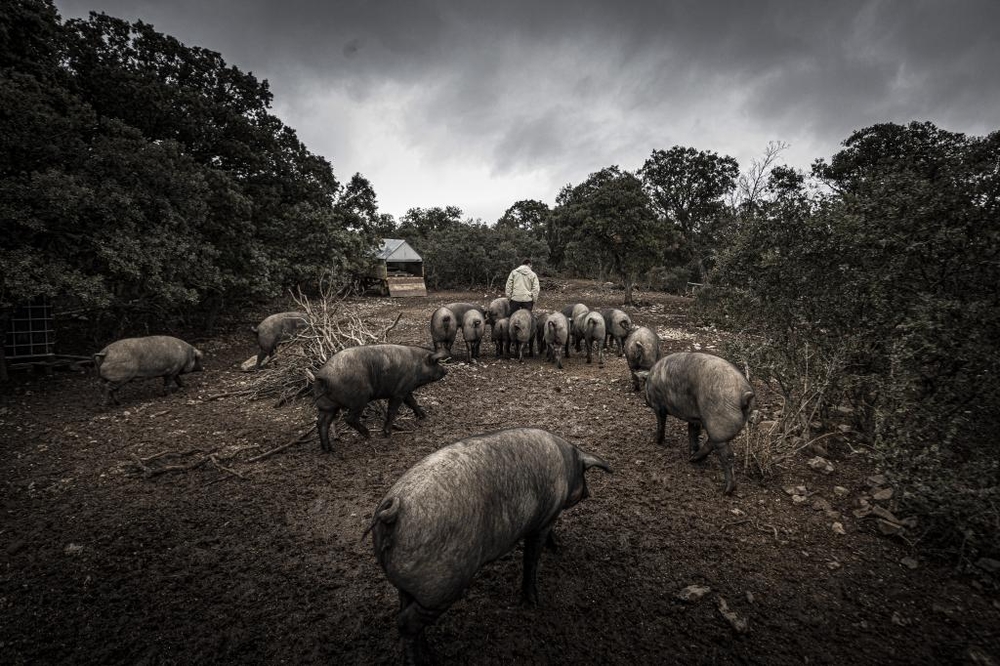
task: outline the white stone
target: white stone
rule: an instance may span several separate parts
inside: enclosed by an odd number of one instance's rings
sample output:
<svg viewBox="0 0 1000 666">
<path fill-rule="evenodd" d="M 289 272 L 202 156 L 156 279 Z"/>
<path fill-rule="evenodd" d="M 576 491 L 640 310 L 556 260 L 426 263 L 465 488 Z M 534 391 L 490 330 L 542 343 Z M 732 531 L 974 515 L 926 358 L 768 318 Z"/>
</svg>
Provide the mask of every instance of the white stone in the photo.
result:
<svg viewBox="0 0 1000 666">
<path fill-rule="evenodd" d="M 702 586 L 693 584 L 686 587 L 675 596 L 682 601 L 692 603 L 698 601 L 710 592 L 711 588 L 707 586 Z"/>
</svg>

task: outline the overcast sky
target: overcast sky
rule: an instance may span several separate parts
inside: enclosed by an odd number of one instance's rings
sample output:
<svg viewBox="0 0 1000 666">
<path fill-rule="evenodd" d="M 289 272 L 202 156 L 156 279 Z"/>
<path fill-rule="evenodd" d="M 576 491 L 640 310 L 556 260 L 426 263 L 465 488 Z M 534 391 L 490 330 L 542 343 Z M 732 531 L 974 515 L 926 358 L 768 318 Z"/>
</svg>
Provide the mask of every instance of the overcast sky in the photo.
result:
<svg viewBox="0 0 1000 666">
<path fill-rule="evenodd" d="M 814 158 L 830 156 L 853 130 L 886 121 L 930 120 L 943 129 L 981 135 L 1000 129 L 1000 0 L 790 1 L 583 1 L 283 0 L 55 0 L 63 19 L 100 11 L 130 20 L 141 19 L 184 43 L 221 52 L 227 62 L 270 82 L 276 115 L 296 131 L 308 149 L 329 159 L 341 183 L 360 171 L 375 187 L 381 211 L 399 218 L 408 208 L 457 205 L 466 215 L 492 224 L 517 199 L 538 199 L 551 205 L 563 184 L 579 184 L 592 172 L 613 164 L 637 170 L 653 150 L 680 145 L 734 156 L 744 169 L 773 139 L 790 144 L 783 161 L 806 170 Z"/>
</svg>

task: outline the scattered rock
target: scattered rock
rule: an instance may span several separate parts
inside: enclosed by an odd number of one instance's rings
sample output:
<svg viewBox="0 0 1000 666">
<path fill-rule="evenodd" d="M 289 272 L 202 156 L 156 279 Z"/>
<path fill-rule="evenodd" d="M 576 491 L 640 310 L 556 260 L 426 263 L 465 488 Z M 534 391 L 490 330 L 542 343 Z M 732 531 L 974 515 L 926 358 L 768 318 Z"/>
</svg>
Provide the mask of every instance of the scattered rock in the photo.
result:
<svg viewBox="0 0 1000 666">
<path fill-rule="evenodd" d="M 883 507 L 874 504 L 871 508 L 871 512 L 877 517 L 896 524 L 903 524 L 896 516 Z"/>
<path fill-rule="evenodd" d="M 898 611 L 892 613 L 891 622 L 896 625 L 903 627 L 908 626 L 911 622 L 909 619 L 901 615 L 900 615 Z"/>
<path fill-rule="evenodd" d="M 730 510 L 732 514 L 738 517 L 746 515 L 744 511 L 738 508 L 734 508 Z"/>
<path fill-rule="evenodd" d="M 808 501 L 807 497 L 803 495 L 793 495 L 792 500 L 794 504 L 802 504 Z"/>
<path fill-rule="evenodd" d="M 845 535 L 846 533 L 842 523 L 838 522 L 834 522 L 831 526 L 832 530 L 835 534 L 841 535 Z"/>
<path fill-rule="evenodd" d="M 822 497 L 818 497 L 813 501 L 812 505 L 812 509 L 816 511 L 828 511 L 832 509 L 832 507 L 828 501 Z"/>
<path fill-rule="evenodd" d="M 891 499 L 893 495 L 893 488 L 882 488 L 877 490 L 873 494 L 873 499 L 879 501 L 885 501 Z"/>
<path fill-rule="evenodd" d="M 991 574 L 997 573 L 1000 569 L 1000 561 L 991 558 L 981 557 L 976 563 L 977 567 Z"/>
<path fill-rule="evenodd" d="M 748 603 L 752 604 L 755 602 L 755 598 L 752 592 L 750 591 L 746 591 L 745 596 Z"/>
<path fill-rule="evenodd" d="M 240 368 L 242 372 L 251 372 L 255 370 L 257 358 L 256 354 L 241 363 Z M 271 357 L 266 357 L 262 364 L 262 368 L 266 366 L 270 360 Z"/>
<path fill-rule="evenodd" d="M 977 666 L 997 666 L 997 661 L 981 647 L 973 645 L 966 650 L 966 656 L 969 662 Z"/>
<path fill-rule="evenodd" d="M 834 494 L 838 497 L 845 497 L 849 494 L 849 490 L 847 488 L 840 486 L 834 486 Z"/>
<path fill-rule="evenodd" d="M 826 475 L 833 473 L 835 467 L 828 460 L 820 456 L 817 456 L 807 461 L 807 465 L 813 470 Z"/>
<path fill-rule="evenodd" d="M 829 570 L 834 571 L 840 569 L 843 565 L 839 561 L 833 560 L 826 563 Z"/>
<path fill-rule="evenodd" d="M 870 476 L 867 479 L 867 484 L 871 487 L 878 487 L 883 486 L 887 484 L 887 480 L 885 476 L 881 474 Z"/>
<path fill-rule="evenodd" d="M 853 431 L 852 425 L 846 424 L 841 424 L 837 426 L 839 431 L 844 434 L 847 434 Z"/>
<path fill-rule="evenodd" d="M 884 535 L 891 536 L 900 534 L 904 528 L 900 524 L 888 521 L 882 518 L 877 518 L 877 525 L 880 531 Z"/>
<path fill-rule="evenodd" d="M 804 496 L 808 494 L 807 486 L 802 485 L 797 486 L 788 486 L 783 489 L 785 493 L 791 496 Z"/>
<path fill-rule="evenodd" d="M 83 550 L 83 546 L 73 543 L 69 543 L 64 549 L 64 553 L 67 555 L 75 555 Z"/>
<path fill-rule="evenodd" d="M 865 506 L 858 509 L 853 510 L 852 514 L 855 518 L 860 519 L 864 518 L 871 514 L 871 506 Z"/>
<path fill-rule="evenodd" d="M 828 452 L 826 448 L 822 443 L 815 442 L 810 444 L 808 448 L 810 453 L 816 456 L 824 457 L 828 455 Z"/>
<path fill-rule="evenodd" d="M 684 602 L 693 603 L 698 601 L 710 592 L 711 588 L 707 586 L 702 586 L 693 584 L 686 587 L 677 594 L 677 598 Z"/>
<path fill-rule="evenodd" d="M 900 563 L 910 569 L 915 569 L 918 567 L 918 563 L 916 559 L 908 557 L 905 557 L 900 560 Z"/>
<path fill-rule="evenodd" d="M 735 632 L 739 634 L 746 634 L 749 630 L 749 625 L 747 620 L 741 617 L 729 608 L 724 598 L 719 597 L 718 602 L 718 609 L 720 613 L 729 623 Z"/>
</svg>

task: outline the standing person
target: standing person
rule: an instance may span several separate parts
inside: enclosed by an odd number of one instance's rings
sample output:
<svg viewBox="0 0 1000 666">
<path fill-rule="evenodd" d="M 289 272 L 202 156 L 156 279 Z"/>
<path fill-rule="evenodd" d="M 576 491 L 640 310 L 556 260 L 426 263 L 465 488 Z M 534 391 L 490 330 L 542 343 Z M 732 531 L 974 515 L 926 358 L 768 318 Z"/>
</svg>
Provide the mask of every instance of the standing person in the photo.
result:
<svg viewBox="0 0 1000 666">
<path fill-rule="evenodd" d="M 537 275 L 531 270 L 531 259 L 526 257 L 521 264 L 510 272 L 506 285 L 506 295 L 510 301 L 510 315 L 522 308 L 531 311 L 540 291 Z"/>
</svg>

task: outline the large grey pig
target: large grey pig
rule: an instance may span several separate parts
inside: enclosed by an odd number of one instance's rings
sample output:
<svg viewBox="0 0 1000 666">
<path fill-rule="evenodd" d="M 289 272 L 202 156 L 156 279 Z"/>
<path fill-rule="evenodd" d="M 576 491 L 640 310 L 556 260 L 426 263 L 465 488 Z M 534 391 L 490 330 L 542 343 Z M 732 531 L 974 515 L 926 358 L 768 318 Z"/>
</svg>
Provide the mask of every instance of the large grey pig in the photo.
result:
<svg viewBox="0 0 1000 666">
<path fill-rule="evenodd" d="M 582 312 L 586 312 L 589 311 L 589 307 L 582 303 L 577 303 L 568 305 L 561 310 L 561 313 L 570 321 Z"/>
<path fill-rule="evenodd" d="M 260 369 L 265 359 L 274 357 L 281 342 L 286 340 L 300 330 L 306 328 L 309 324 L 309 317 L 307 313 L 294 311 L 273 314 L 267 317 L 259 324 L 250 329 L 256 334 L 260 350 L 257 356 L 256 369 Z"/>
<path fill-rule="evenodd" d="M 755 398 L 753 389 L 742 373 L 725 359 L 709 354 L 697 352 L 680 352 L 666 356 L 655 363 L 649 373 L 646 383 L 646 402 L 657 415 L 656 443 L 663 444 L 666 418 L 668 414 L 688 422 L 691 462 L 701 461 L 713 450 L 717 451 L 725 476 L 724 494 L 731 494 L 735 488 L 732 468 L 734 455 L 730 443 L 745 425 L 753 409 Z M 699 449 L 699 439 L 702 426 L 708 434 L 708 441 Z"/>
<path fill-rule="evenodd" d="M 640 390 L 654 364 L 661 358 L 660 341 L 657 334 L 648 327 L 638 327 L 631 332 L 625 342 L 625 354 L 634 388 L 636 392 Z"/>
<path fill-rule="evenodd" d="M 481 340 L 484 333 L 484 316 L 477 310 L 473 309 L 466 312 L 462 326 L 463 338 L 466 346 L 467 356 L 470 362 L 474 362 L 479 356 Z"/>
<path fill-rule="evenodd" d="M 539 311 L 533 310 L 532 313 L 535 317 L 535 332 L 534 339 L 537 346 L 539 356 L 546 352 L 546 344 L 544 340 L 545 324 L 551 313 L 544 311 Z"/>
<path fill-rule="evenodd" d="M 599 365 L 603 367 L 604 363 L 604 355 L 603 346 L 605 335 L 604 319 L 598 311 L 587 311 L 576 316 L 573 321 L 573 334 L 578 352 L 581 341 L 586 346 L 587 360 L 588 364 L 592 362 L 592 348 L 596 342 L 598 353 Z"/>
<path fill-rule="evenodd" d="M 509 317 L 508 336 L 513 346 L 513 352 L 517 357 L 519 362 L 523 362 L 523 358 L 524 348 L 528 349 L 529 357 L 534 357 L 533 344 L 535 333 L 535 324 L 534 317 L 530 310 L 520 309 L 514 313 Z"/>
<path fill-rule="evenodd" d="M 488 306 L 485 314 L 486 322 L 492 329 L 498 321 L 508 317 L 510 313 L 510 300 L 506 296 L 492 300 Z"/>
<path fill-rule="evenodd" d="M 581 346 L 582 338 L 577 338 L 575 332 L 573 324 L 577 317 L 590 311 L 589 307 L 582 303 L 577 303 L 563 308 L 562 313 L 567 319 L 569 326 L 569 334 L 565 348 L 565 355 L 569 357 L 569 347 L 571 342 L 573 343 L 577 352 L 581 351 Z"/>
<path fill-rule="evenodd" d="M 394 484 L 376 508 L 368 531 L 372 531 L 375 555 L 389 581 L 399 590 L 400 610 L 397 619 L 407 662 L 422 663 L 432 659 L 423 631 L 460 598 L 480 567 L 506 554 L 524 538 L 522 592 L 525 603 L 538 603 L 537 572 L 541 551 L 559 514 L 589 496 L 585 474 L 592 466 L 611 473 L 608 463 L 541 429 L 515 428 L 467 438 L 438 450 L 414 465 Z"/>
<path fill-rule="evenodd" d="M 546 354 L 547 359 L 556 363 L 558 369 L 562 369 L 561 357 L 568 340 L 569 330 L 568 322 L 565 316 L 560 312 L 556 312 L 549 315 L 546 319 L 543 339 L 547 349 Z"/>
<path fill-rule="evenodd" d="M 332 451 L 329 429 L 333 428 L 333 440 L 338 439 L 334 421 L 343 408 L 349 411 L 344 421 L 367 439 L 371 435 L 360 418 L 365 407 L 371 400 L 388 399 L 383 435 L 390 436 L 393 422 L 401 404 L 405 403 L 420 420 L 427 416 L 414 398 L 413 391 L 424 385 L 442 378 L 448 373 L 440 362 L 450 354 L 444 350 L 435 352 L 421 347 L 390 344 L 378 344 L 346 348 L 332 356 L 315 374 L 308 370 L 307 375 L 312 384 L 316 404 L 319 412 L 317 424 L 322 451 Z"/>
<path fill-rule="evenodd" d="M 465 302 L 455 302 L 444 305 L 454 313 L 459 326 L 461 326 L 466 313 L 470 310 L 475 310 L 485 317 L 485 314 L 481 306 Z"/>
<path fill-rule="evenodd" d="M 446 350 L 451 354 L 456 336 L 459 329 L 462 325 L 462 321 L 449 307 L 439 307 L 432 314 L 430 322 L 430 331 L 432 340 L 433 348 L 435 352 L 442 348 Z"/>
<path fill-rule="evenodd" d="M 632 322 L 628 314 L 619 309 L 613 308 L 608 308 L 600 310 L 605 322 L 605 339 L 602 344 L 609 349 L 612 341 L 616 342 L 618 347 L 619 356 L 624 355 L 624 342 L 632 327 Z"/>
<path fill-rule="evenodd" d="M 509 332 L 509 318 L 504 318 L 497 321 L 492 332 L 492 340 L 495 346 L 496 357 L 506 359 L 509 354 L 510 347 Z"/>
<path fill-rule="evenodd" d="M 93 356 L 104 393 L 103 403 L 106 407 L 109 400 L 120 405 L 117 394 L 121 386 L 132 380 L 162 377 L 164 394 L 169 393 L 171 381 L 179 387 L 183 386 L 179 375 L 202 370 L 203 353 L 189 344 L 173 336 L 152 336 L 123 339 L 112 343 Z"/>
</svg>

